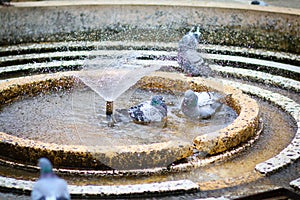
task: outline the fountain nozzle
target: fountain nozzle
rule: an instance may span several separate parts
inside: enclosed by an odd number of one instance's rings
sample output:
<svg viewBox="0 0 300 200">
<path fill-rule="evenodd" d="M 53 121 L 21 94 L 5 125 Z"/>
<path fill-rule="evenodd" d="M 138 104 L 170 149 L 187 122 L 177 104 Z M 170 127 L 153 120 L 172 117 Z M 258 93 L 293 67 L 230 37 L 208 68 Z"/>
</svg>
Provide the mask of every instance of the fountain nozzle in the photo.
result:
<svg viewBox="0 0 300 200">
<path fill-rule="evenodd" d="M 106 101 L 106 115 L 112 115 L 113 113 L 113 101 Z"/>
<path fill-rule="evenodd" d="M 108 122 L 108 126 L 111 127 L 115 126 L 114 125 L 113 114 L 113 101 L 106 101 L 106 117 Z"/>
</svg>

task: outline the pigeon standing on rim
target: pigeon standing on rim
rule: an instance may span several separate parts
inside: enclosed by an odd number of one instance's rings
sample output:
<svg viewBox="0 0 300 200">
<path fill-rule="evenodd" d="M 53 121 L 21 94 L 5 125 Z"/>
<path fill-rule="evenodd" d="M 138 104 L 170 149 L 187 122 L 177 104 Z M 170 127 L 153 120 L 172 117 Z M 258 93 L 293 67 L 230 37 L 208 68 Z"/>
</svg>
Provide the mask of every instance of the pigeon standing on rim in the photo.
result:
<svg viewBox="0 0 300 200">
<path fill-rule="evenodd" d="M 187 90 L 184 95 L 184 97 L 181 104 L 181 110 L 183 113 L 185 115 L 192 118 L 205 119 L 211 117 L 217 112 L 218 112 L 223 104 L 224 103 L 221 103 L 225 101 L 223 95 L 220 94 L 215 92 L 203 92 L 197 93 L 199 92 L 194 92 L 191 90 Z"/>
<path fill-rule="evenodd" d="M 51 162 L 46 158 L 40 158 L 38 162 L 38 166 L 40 167 L 40 176 L 38 180 L 34 185 L 31 194 L 31 199 L 34 200 L 70 200 L 70 196 L 67 185 L 67 182 L 64 180 L 55 175 L 53 171 Z"/>
<path fill-rule="evenodd" d="M 204 64 L 204 61 L 199 52 L 197 52 L 197 48 L 201 34 L 199 28 L 198 26 L 197 29 L 194 33 L 192 28 L 179 42 L 178 45 L 178 51 L 177 60 L 180 67 L 183 71 L 185 73 L 191 76 L 203 76 L 207 77 L 212 75 L 212 71 L 210 67 Z"/>
<path fill-rule="evenodd" d="M 152 97 L 151 101 L 147 101 L 139 104 L 130 108 L 128 112 L 133 121 L 139 123 L 162 122 L 167 116 L 167 107 L 164 100 L 162 96 L 157 95 L 157 96 Z"/>
<path fill-rule="evenodd" d="M 251 1 L 250 4 L 253 5 L 267 6 L 268 6 L 268 4 L 262 1 L 254 0 L 255 1 Z"/>
</svg>

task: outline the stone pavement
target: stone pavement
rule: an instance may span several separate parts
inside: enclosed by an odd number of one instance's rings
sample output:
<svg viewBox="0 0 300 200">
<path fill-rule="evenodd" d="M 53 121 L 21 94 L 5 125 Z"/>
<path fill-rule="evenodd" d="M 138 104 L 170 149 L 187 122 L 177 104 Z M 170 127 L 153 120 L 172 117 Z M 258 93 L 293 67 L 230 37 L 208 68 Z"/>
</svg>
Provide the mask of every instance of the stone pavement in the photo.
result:
<svg viewBox="0 0 300 200">
<path fill-rule="evenodd" d="M 300 9 L 300 0 L 283 0 L 285 1 L 279 0 L 264 0 L 269 6 L 286 7 L 292 8 L 296 8 Z M 250 4 L 251 0 L 199 0 L 197 1 L 210 2 L 214 2 L 231 3 L 248 4 Z M 12 2 L 16 2 L 33 1 L 37 1 L 35 0 L 12 0 Z M 65 0 L 66 1 L 71 1 L 69 0 Z M 65 1 L 63 0 L 61 0 L 61 1 Z M 73 0 L 75 1 L 77 0 Z M 181 0 L 183 1 L 185 0 Z"/>
</svg>

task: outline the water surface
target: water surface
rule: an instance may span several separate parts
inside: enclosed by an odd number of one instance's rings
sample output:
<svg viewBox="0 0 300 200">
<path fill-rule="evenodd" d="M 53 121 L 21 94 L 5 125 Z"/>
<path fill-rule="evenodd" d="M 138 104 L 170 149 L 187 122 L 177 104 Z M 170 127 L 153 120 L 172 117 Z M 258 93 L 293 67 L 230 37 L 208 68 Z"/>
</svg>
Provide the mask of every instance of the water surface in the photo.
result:
<svg viewBox="0 0 300 200">
<path fill-rule="evenodd" d="M 192 120 L 184 116 L 181 112 L 179 107 L 182 99 L 182 94 L 163 93 L 148 91 L 132 88 L 119 97 L 114 103 L 115 115 L 116 120 L 120 121 L 112 128 L 107 126 L 105 111 L 105 101 L 96 93 L 88 87 L 77 87 L 70 90 L 54 92 L 33 97 L 24 97 L 8 105 L 2 106 L 0 114 L 0 131 L 26 139 L 38 140 L 49 143 L 76 145 L 95 145 L 100 146 L 148 144 L 173 140 L 183 140 L 191 142 L 195 136 L 215 131 L 224 128 L 236 118 L 235 112 L 229 107 L 224 105 L 221 111 L 211 119 L 203 120 Z M 144 125 L 134 123 L 128 116 L 127 109 L 134 105 L 150 100 L 153 95 L 162 95 L 164 98 L 168 107 L 168 114 L 167 123 L 152 123 Z"/>
</svg>

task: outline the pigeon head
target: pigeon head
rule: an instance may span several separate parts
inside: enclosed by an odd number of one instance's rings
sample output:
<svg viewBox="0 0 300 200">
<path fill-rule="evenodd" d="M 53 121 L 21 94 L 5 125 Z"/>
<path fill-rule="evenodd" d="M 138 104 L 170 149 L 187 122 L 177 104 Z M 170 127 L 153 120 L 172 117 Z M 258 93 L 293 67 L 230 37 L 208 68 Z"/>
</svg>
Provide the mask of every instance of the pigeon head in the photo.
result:
<svg viewBox="0 0 300 200">
<path fill-rule="evenodd" d="M 199 40 L 201 36 L 200 28 L 198 26 L 195 32 L 191 32 L 195 29 L 193 28 L 191 29 L 189 33 L 191 35 L 194 37 L 195 37 L 195 38 L 199 43 Z"/>
<path fill-rule="evenodd" d="M 183 52 L 189 50 L 196 50 L 197 46 L 198 45 L 201 34 L 198 26 L 197 29 L 195 32 L 193 32 L 194 28 L 193 28 L 184 36 L 182 38 L 179 42 L 178 44 L 179 50 L 179 52 Z"/>
<path fill-rule="evenodd" d="M 184 98 L 183 103 L 185 106 L 189 106 L 196 107 L 198 102 L 198 98 L 196 94 L 191 90 L 187 90 L 184 95 Z"/>
<path fill-rule="evenodd" d="M 38 161 L 38 165 L 40 168 L 41 175 L 42 174 L 51 173 L 53 172 L 52 167 L 52 165 L 50 161 L 46 158 L 40 158 Z"/>
<path fill-rule="evenodd" d="M 165 104 L 165 102 L 162 96 L 160 96 L 156 95 L 158 96 L 153 96 L 151 100 L 151 104 L 152 106 L 156 106 Z"/>
<path fill-rule="evenodd" d="M 164 100 L 162 96 L 156 95 L 157 96 L 153 96 L 151 100 L 151 103 L 150 104 L 155 107 L 160 107 L 160 106 L 164 108 L 166 111 L 167 109 L 167 107 Z"/>
</svg>

